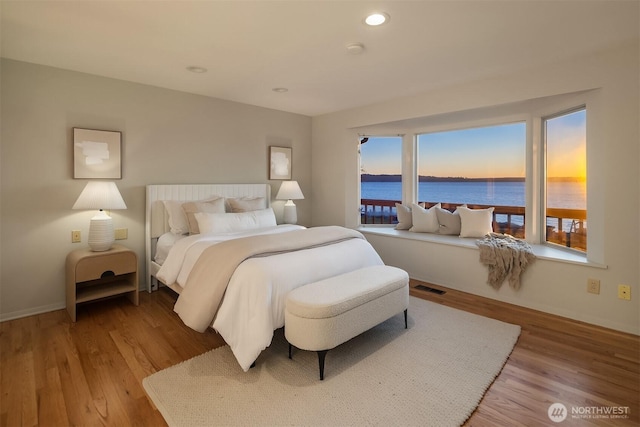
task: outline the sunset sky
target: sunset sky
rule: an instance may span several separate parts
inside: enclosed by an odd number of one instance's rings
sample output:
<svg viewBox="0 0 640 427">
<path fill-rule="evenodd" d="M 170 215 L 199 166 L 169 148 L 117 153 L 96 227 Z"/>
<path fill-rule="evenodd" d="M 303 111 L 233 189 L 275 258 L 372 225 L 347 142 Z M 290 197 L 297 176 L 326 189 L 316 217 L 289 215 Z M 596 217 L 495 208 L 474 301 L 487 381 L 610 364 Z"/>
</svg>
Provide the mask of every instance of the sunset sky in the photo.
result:
<svg viewBox="0 0 640 427">
<path fill-rule="evenodd" d="M 547 172 L 549 177 L 575 177 L 586 178 L 586 111 L 582 110 L 577 112 L 559 117 L 554 119 L 548 120 L 547 131 L 548 136 L 547 151 Z"/>
<path fill-rule="evenodd" d="M 521 122 L 497 126 L 425 134 L 418 136 L 418 148 L 419 156 L 418 169 L 420 175 L 447 177 L 485 178 L 490 177 L 525 177 L 525 162 L 526 124 Z M 583 110 L 578 112 L 562 116 L 548 121 L 548 177 L 586 177 L 585 125 L 587 113 Z M 371 137 L 367 143 L 361 146 L 363 174 L 401 174 L 401 137 Z"/>
<path fill-rule="evenodd" d="M 447 176 L 475 178 L 498 177 L 525 177 L 525 159 L 526 127 L 524 122 L 504 125 L 419 135 L 418 140 L 419 159 L 418 168 L 420 175 Z"/>
</svg>

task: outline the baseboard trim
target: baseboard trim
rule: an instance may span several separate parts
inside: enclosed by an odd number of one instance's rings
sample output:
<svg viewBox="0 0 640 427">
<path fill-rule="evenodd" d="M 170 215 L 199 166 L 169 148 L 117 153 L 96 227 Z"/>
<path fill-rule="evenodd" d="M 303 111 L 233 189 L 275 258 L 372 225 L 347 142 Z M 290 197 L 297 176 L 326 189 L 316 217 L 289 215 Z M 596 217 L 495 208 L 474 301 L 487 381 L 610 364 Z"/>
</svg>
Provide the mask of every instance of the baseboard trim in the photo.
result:
<svg viewBox="0 0 640 427">
<path fill-rule="evenodd" d="M 0 313 L 0 323 L 3 322 L 17 319 L 39 314 L 45 313 L 67 308 L 65 303 L 57 303 L 48 305 L 36 307 L 24 310 L 22 310 L 6 313 Z"/>
</svg>

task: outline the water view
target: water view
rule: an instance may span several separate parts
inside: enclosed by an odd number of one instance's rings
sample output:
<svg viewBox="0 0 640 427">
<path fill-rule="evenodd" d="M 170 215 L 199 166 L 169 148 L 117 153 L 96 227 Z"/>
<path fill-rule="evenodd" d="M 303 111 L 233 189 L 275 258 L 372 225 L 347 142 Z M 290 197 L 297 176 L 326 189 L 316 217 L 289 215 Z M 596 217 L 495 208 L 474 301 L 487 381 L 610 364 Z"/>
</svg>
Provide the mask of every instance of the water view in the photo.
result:
<svg viewBox="0 0 640 427">
<path fill-rule="evenodd" d="M 480 205 L 522 208 L 520 213 L 515 213 L 509 208 L 510 213 L 501 212 L 502 208 L 496 211 L 494 217 L 499 227 L 496 231 L 512 234 L 518 237 L 524 237 L 524 228 L 525 184 L 523 180 L 514 181 L 464 180 L 419 181 L 418 189 L 420 202 Z M 585 247 L 586 216 L 579 219 L 565 217 L 566 209 L 581 211 L 586 211 L 586 182 L 578 180 L 557 180 L 548 182 L 548 207 L 562 213 L 552 215 L 547 218 L 548 240 L 569 246 Z M 379 182 L 370 180 L 374 177 L 368 176 L 361 184 L 361 196 L 362 200 L 401 201 L 401 182 L 393 181 Z M 364 223 L 395 223 L 396 210 L 392 202 L 388 202 L 386 208 L 374 203 L 370 205 L 361 205 Z"/>
<path fill-rule="evenodd" d="M 464 182 L 444 182 L 419 182 L 419 202 L 449 203 L 458 204 L 464 203 L 497 206 L 525 206 L 525 182 L 490 182 L 486 181 Z M 548 206 L 556 208 L 577 209 L 586 209 L 586 183 L 582 181 L 577 182 L 550 182 L 548 186 Z M 361 182 L 361 198 L 366 199 L 399 201 L 402 199 L 401 182 Z"/>
</svg>

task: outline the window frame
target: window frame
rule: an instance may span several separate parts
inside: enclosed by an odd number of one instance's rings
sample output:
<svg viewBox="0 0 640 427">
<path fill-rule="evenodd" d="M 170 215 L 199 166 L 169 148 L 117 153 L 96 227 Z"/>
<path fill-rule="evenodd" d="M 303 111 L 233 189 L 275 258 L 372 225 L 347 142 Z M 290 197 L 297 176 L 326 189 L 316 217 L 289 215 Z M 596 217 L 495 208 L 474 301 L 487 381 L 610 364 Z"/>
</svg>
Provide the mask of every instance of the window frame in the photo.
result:
<svg viewBox="0 0 640 427">
<path fill-rule="evenodd" d="M 356 128 L 367 134 L 388 134 L 403 135 L 403 161 L 402 165 L 403 187 L 403 203 L 412 203 L 417 200 L 418 171 L 417 166 L 417 138 L 418 134 L 506 124 L 513 122 L 526 122 L 525 185 L 525 229 L 526 241 L 533 245 L 539 245 L 542 252 L 558 254 L 557 260 L 582 258 L 586 264 L 598 267 L 606 266 L 604 254 L 604 227 L 599 226 L 605 221 L 605 186 L 606 176 L 597 166 L 596 160 L 605 155 L 604 144 L 598 144 L 604 137 L 601 106 L 602 102 L 601 89 L 597 88 L 577 92 L 554 95 L 498 105 L 481 107 L 472 110 L 456 111 Z M 587 214 L 589 222 L 587 253 L 546 242 L 546 205 L 546 196 L 543 198 L 542 187 L 546 184 L 543 130 L 543 119 L 569 111 L 585 109 L 588 115 L 586 126 L 587 174 Z M 380 132 L 375 130 L 383 129 L 387 132 Z"/>
<path fill-rule="evenodd" d="M 589 232 L 587 229 L 587 251 L 582 251 L 568 247 L 564 247 L 558 243 L 547 241 L 546 230 L 547 224 L 547 211 L 548 207 L 547 202 L 548 197 L 547 192 L 548 179 L 547 170 L 548 157 L 547 140 L 547 128 L 546 123 L 550 120 L 582 111 L 586 114 L 585 127 L 588 126 L 589 120 L 588 110 L 586 104 L 581 105 L 566 109 L 540 117 L 540 139 L 542 160 L 540 160 L 542 169 L 541 173 L 540 186 L 540 198 L 539 225 L 540 229 L 545 231 L 540 233 L 540 243 L 556 248 L 578 253 L 588 253 L 589 247 Z M 588 191 L 587 192 L 587 202 L 586 211 L 587 223 L 589 220 Z M 588 164 L 587 166 L 587 174 L 585 183 L 588 187 L 589 177 Z M 588 139 L 585 134 L 585 150 L 588 145 Z"/>
<path fill-rule="evenodd" d="M 531 223 L 538 229 L 538 239 L 534 242 L 552 250 L 566 253 L 570 256 L 578 255 L 584 257 L 587 264 L 606 268 L 604 224 L 605 220 L 605 184 L 607 177 L 603 169 L 599 167 L 597 159 L 602 159 L 606 154 L 605 145 L 600 142 L 606 140 L 602 118 L 602 90 L 597 88 L 580 92 L 544 98 L 531 111 L 532 121 L 533 167 L 536 177 L 535 186 L 532 190 L 545 205 L 540 207 L 535 213 L 537 221 Z M 587 251 L 585 252 L 546 242 L 545 229 L 541 227 L 546 225 L 546 196 L 543 192 L 546 181 L 546 156 L 543 119 L 584 109 L 587 115 L 586 126 L 586 190 L 587 200 L 586 207 L 589 226 L 587 234 Z"/>
<path fill-rule="evenodd" d="M 362 142 L 363 139 L 378 138 L 401 138 L 400 155 L 401 194 L 401 203 L 405 204 L 405 197 L 407 196 L 406 189 L 408 185 L 405 175 L 405 155 L 406 151 L 404 134 L 382 133 L 360 133 L 359 132 L 357 142 L 358 182 L 357 188 L 358 200 L 358 207 L 359 217 L 357 223 L 360 226 L 368 226 L 372 225 L 377 226 L 392 227 L 396 224 L 370 224 L 362 223 L 361 203 L 362 197 L 362 183 L 361 178 L 363 169 L 362 168 L 362 147 L 365 143 Z"/>
<path fill-rule="evenodd" d="M 467 124 L 463 127 L 450 126 L 447 130 L 431 130 L 427 132 L 420 132 L 415 134 L 416 146 L 415 154 L 416 168 L 415 180 L 416 190 L 416 195 L 415 200 L 419 200 L 419 189 L 420 185 L 419 178 L 419 158 L 420 154 L 419 149 L 419 136 L 437 133 L 452 132 L 503 126 L 519 124 L 524 126 L 524 167 L 525 171 L 524 182 L 525 193 L 524 197 L 525 219 L 527 218 L 526 212 L 527 204 L 527 198 L 526 194 L 527 190 L 527 178 L 526 174 L 527 168 L 527 154 L 529 122 L 528 117 L 523 115 L 519 119 L 514 116 L 508 116 L 508 118 L 497 117 L 478 125 L 473 125 Z M 472 205 L 475 203 L 469 202 L 460 202 Z M 432 202 L 438 202 L 441 200 L 435 200 Z M 524 231 L 526 237 L 526 227 Z"/>
</svg>

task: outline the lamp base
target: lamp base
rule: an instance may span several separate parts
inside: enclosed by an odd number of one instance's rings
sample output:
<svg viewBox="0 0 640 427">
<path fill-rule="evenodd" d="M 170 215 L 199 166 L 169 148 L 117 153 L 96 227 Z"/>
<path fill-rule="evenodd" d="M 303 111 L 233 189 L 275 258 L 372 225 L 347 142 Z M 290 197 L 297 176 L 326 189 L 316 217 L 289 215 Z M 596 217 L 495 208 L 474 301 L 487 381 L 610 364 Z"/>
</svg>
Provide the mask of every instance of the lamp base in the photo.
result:
<svg viewBox="0 0 640 427">
<path fill-rule="evenodd" d="M 112 218 L 103 211 L 101 211 L 91 219 L 88 240 L 88 244 L 92 251 L 106 251 L 110 249 L 114 242 L 114 231 Z"/>
<path fill-rule="evenodd" d="M 296 224 L 297 222 L 297 210 L 296 206 L 293 202 L 292 200 L 288 200 L 284 205 L 283 218 L 284 223 L 289 224 Z"/>
</svg>

